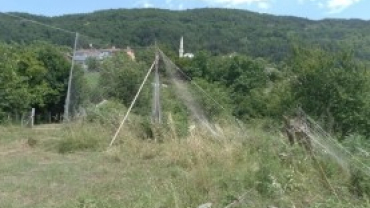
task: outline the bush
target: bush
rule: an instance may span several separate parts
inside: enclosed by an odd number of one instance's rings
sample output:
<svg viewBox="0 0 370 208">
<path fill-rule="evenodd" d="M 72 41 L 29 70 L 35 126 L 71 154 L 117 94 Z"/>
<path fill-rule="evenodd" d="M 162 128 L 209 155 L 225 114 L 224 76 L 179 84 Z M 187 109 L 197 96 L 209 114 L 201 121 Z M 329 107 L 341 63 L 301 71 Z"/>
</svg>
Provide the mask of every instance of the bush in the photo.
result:
<svg viewBox="0 0 370 208">
<path fill-rule="evenodd" d="M 302 107 L 308 114 L 318 118 L 322 118 L 327 122 L 334 120 L 335 124 L 333 130 L 338 132 L 342 137 L 355 132 L 364 134 L 368 134 L 369 125 L 368 118 L 368 98 L 366 95 L 369 90 L 369 74 L 365 67 L 357 63 L 352 54 L 344 52 L 340 53 L 332 54 L 320 49 L 310 49 L 294 48 L 292 57 L 289 61 L 290 69 L 294 74 L 291 78 L 291 89 L 295 104 Z"/>
<path fill-rule="evenodd" d="M 91 138 L 76 139 L 74 138 L 66 138 L 68 139 L 61 140 L 59 144 L 58 145 L 58 152 L 61 153 L 71 153 L 76 151 L 87 150 L 96 150 L 98 147 L 99 146 L 97 141 Z"/>
<path fill-rule="evenodd" d="M 63 139 L 59 140 L 57 144 L 57 148 L 58 152 L 63 154 L 66 153 L 70 153 L 78 151 L 95 151 L 104 149 L 104 147 L 107 147 L 109 141 L 104 139 L 106 138 L 109 139 L 110 137 L 104 130 L 96 125 L 91 125 L 87 126 L 80 126 L 72 127 L 71 131 L 66 132 L 66 134 Z"/>
<path fill-rule="evenodd" d="M 350 191 L 354 194 L 359 197 L 369 197 L 370 195 L 370 176 L 366 174 L 360 170 L 356 169 L 353 168 L 351 171 L 351 175 L 349 187 Z"/>
<path fill-rule="evenodd" d="M 124 105 L 118 102 L 114 101 L 109 101 L 105 100 L 99 104 L 95 106 L 91 106 L 91 107 L 87 109 L 87 120 L 90 122 L 97 122 L 95 123 L 117 126 L 121 120 L 124 114 L 126 113 L 127 109 Z"/>
</svg>

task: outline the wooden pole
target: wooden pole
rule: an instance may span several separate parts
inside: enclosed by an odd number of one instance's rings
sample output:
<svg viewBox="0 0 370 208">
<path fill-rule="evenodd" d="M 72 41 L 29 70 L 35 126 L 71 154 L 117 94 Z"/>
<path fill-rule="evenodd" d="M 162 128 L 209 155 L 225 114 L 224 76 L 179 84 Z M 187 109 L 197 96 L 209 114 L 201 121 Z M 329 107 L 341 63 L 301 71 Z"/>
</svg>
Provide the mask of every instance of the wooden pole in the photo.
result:
<svg viewBox="0 0 370 208">
<path fill-rule="evenodd" d="M 64 122 L 68 122 L 69 120 L 69 110 L 71 89 L 73 73 L 75 63 L 75 59 L 77 44 L 79 35 L 77 32 L 76 34 L 73 53 L 72 59 L 71 66 L 68 83 L 68 87 L 67 92 L 65 106 L 64 111 L 64 115 L 63 120 Z"/>
<path fill-rule="evenodd" d="M 160 96 L 160 89 L 159 70 L 159 55 L 157 45 L 156 45 L 155 64 L 155 74 L 154 79 L 153 90 L 154 96 L 153 96 L 152 123 L 156 124 L 160 124 L 161 122 L 161 115 Z"/>
<path fill-rule="evenodd" d="M 30 118 L 30 128 L 33 128 L 35 119 L 35 108 L 32 108 Z"/>
</svg>

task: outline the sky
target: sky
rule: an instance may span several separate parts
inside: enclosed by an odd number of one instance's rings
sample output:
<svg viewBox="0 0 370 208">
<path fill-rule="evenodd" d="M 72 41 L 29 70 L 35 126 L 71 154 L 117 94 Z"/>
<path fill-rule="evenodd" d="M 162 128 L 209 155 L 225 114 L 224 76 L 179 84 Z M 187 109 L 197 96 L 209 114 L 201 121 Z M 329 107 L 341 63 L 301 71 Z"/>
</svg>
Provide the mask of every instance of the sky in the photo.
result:
<svg viewBox="0 0 370 208">
<path fill-rule="evenodd" d="M 209 7 L 214 8 L 233 8 L 277 15 L 297 16 L 316 20 L 326 18 L 343 18 L 347 19 L 352 18 L 370 20 L 370 0 L 0 0 L 0 12 L 24 12 L 41 15 L 52 16 L 59 16 L 65 14 L 86 13 L 104 9 L 133 8 L 158 8 L 176 10 L 184 10 L 188 9 Z"/>
</svg>

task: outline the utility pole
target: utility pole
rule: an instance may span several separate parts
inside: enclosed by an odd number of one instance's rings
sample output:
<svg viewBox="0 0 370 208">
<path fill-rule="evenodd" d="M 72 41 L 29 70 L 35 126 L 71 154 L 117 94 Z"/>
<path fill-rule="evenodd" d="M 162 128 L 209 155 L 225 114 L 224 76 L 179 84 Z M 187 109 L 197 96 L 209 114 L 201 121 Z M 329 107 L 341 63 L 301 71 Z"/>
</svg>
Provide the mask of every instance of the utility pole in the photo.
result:
<svg viewBox="0 0 370 208">
<path fill-rule="evenodd" d="M 64 122 L 68 122 L 70 120 L 69 115 L 70 100 L 71 94 L 71 89 L 73 73 L 75 63 L 75 59 L 76 51 L 78 40 L 79 35 L 80 34 L 76 33 L 74 45 L 73 54 L 72 59 L 71 66 L 68 83 L 68 86 L 66 98 L 64 110 L 64 115 L 63 120 Z"/>
<path fill-rule="evenodd" d="M 152 123 L 156 124 L 160 124 L 161 122 L 161 114 L 160 95 L 160 88 L 159 69 L 159 54 L 158 50 L 157 43 L 155 43 L 155 51 L 156 49 L 155 56 L 155 67 L 154 86 L 154 91 L 153 89 L 154 95 L 153 100 L 152 119 Z"/>
</svg>

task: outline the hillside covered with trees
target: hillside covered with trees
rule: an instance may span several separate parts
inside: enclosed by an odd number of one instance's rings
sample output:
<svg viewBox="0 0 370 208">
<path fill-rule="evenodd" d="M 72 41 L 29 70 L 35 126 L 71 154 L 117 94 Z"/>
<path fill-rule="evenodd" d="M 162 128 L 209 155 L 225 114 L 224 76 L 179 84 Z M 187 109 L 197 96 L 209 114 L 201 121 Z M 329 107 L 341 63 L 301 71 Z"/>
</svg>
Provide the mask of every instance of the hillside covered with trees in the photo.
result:
<svg viewBox="0 0 370 208">
<path fill-rule="evenodd" d="M 5 15 L 0 13 L 0 146 L 2 153 L 0 171 L 5 177 L 0 182 L 0 207 L 195 207 L 210 201 L 216 207 L 307 207 L 311 208 L 350 207 L 362 208 L 369 207 L 370 185 L 369 161 L 370 115 L 370 74 L 368 69 L 370 53 L 370 22 L 359 20 L 329 20 L 315 21 L 292 17 L 282 17 L 228 9 L 201 9 L 182 11 L 173 11 L 153 9 L 135 9 L 131 10 L 110 10 L 56 17 L 47 17 L 16 13 Z M 89 48 L 95 51 L 99 48 L 133 46 L 135 53 L 135 59 L 122 49 L 102 58 L 90 56 L 86 65 L 71 62 L 75 34 L 72 30 L 80 33 L 76 49 Z M 38 125 L 34 128 L 19 128 L 12 119 L 12 115 L 27 117 L 31 108 L 36 108 L 36 116 L 49 115 L 49 119 L 37 119 L 36 124 L 55 122 L 57 124 Z M 180 36 L 185 37 L 185 50 L 196 55 L 192 58 L 179 58 L 177 54 Z M 290 121 L 300 118 L 303 124 L 297 128 Z M 159 108 L 161 112 L 159 123 L 152 120 Z M 64 123 L 60 125 L 65 108 L 69 111 Z M 156 41 L 158 47 L 140 47 L 152 45 Z M 71 92 L 71 97 L 66 97 L 67 91 Z M 158 104 L 157 111 L 152 110 Z"/>
<path fill-rule="evenodd" d="M 86 14 L 79 14 L 54 17 L 35 16 L 30 14 L 14 13 L 16 15 L 35 20 L 47 24 L 82 33 L 91 37 L 91 44 L 115 45 L 120 47 L 133 46 L 147 46 L 153 44 L 155 40 L 166 45 L 173 50 L 178 50 L 180 36 L 184 36 L 186 51 L 193 52 L 204 50 L 209 51 L 213 54 L 227 54 L 237 52 L 253 57 L 263 57 L 273 61 L 280 61 L 284 59 L 292 42 L 308 45 L 316 44 L 331 51 L 336 51 L 346 48 L 354 49 L 356 57 L 364 59 L 370 55 L 370 22 L 354 19 L 349 20 L 329 19 L 314 21 L 302 18 L 267 15 L 242 10 L 220 9 L 198 9 L 182 11 L 174 11 L 155 9 L 135 9 L 131 10 L 120 9 L 116 10 L 107 10 Z M 73 43 L 73 34 L 68 34 L 12 17 L 0 15 L 0 40 L 7 42 L 22 42 L 27 43 L 36 40 L 52 41 L 53 43 L 66 45 L 72 47 Z"/>
</svg>

